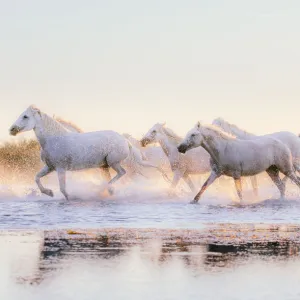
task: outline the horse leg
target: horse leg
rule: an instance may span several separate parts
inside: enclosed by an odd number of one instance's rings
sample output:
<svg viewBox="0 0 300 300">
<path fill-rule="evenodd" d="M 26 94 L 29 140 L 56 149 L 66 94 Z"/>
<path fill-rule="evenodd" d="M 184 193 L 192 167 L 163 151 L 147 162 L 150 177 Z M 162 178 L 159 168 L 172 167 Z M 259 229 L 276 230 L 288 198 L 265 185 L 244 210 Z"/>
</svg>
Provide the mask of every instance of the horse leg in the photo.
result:
<svg viewBox="0 0 300 300">
<path fill-rule="evenodd" d="M 111 168 L 117 172 L 116 176 L 109 181 L 108 183 L 110 186 L 120 179 L 120 178 L 126 174 L 126 173 L 125 169 L 121 166 L 119 162 L 118 163 L 114 163 L 110 165 Z"/>
<path fill-rule="evenodd" d="M 174 176 L 171 184 L 172 194 L 175 193 L 175 189 L 179 181 L 182 177 L 182 175 L 179 171 L 175 171 L 174 174 Z"/>
<path fill-rule="evenodd" d="M 295 163 L 295 161 L 293 165 L 295 173 L 298 172 L 296 173 L 300 173 L 300 167 L 299 163 Z M 289 178 L 286 174 L 282 180 L 285 184 L 286 182 Z M 300 177 L 297 178 L 300 179 Z"/>
<path fill-rule="evenodd" d="M 191 179 L 187 173 L 185 173 L 183 177 L 184 180 L 187 184 L 192 192 L 196 192 L 194 191 L 196 190 L 194 185 Z"/>
<path fill-rule="evenodd" d="M 279 190 L 280 191 L 281 199 L 284 199 L 285 197 L 285 186 L 284 182 L 280 179 L 279 173 L 279 169 L 277 167 L 273 166 L 266 170 L 267 173 L 275 184 Z"/>
<path fill-rule="evenodd" d="M 45 188 L 42 184 L 40 179 L 45 176 L 51 173 L 55 169 L 48 167 L 47 165 L 45 166 L 44 166 L 42 170 L 41 170 L 36 174 L 35 181 L 41 192 L 42 193 L 47 195 L 51 197 L 55 196 L 54 195 L 52 190 Z"/>
<path fill-rule="evenodd" d="M 147 161 L 141 161 L 139 164 L 144 167 L 149 167 L 157 169 L 162 175 L 165 180 L 169 182 L 170 182 L 170 180 L 167 175 L 163 170 L 163 169 L 159 167 L 154 165 L 151 163 Z"/>
<path fill-rule="evenodd" d="M 69 201 L 69 196 L 67 192 L 66 191 L 66 170 L 64 169 L 57 169 L 57 171 L 59 183 L 61 193 L 63 194 L 67 201 L 68 199 Z"/>
<path fill-rule="evenodd" d="M 294 163 L 293 166 L 295 171 L 299 173 L 300 173 L 300 168 L 298 164 Z M 289 178 L 286 174 L 282 180 L 285 185 L 286 185 L 286 183 Z"/>
<path fill-rule="evenodd" d="M 295 174 L 296 172 L 300 173 L 300 165 L 298 163 L 294 163 Z M 300 177 L 297 178 L 300 179 Z"/>
<path fill-rule="evenodd" d="M 109 171 L 109 168 L 107 167 L 102 167 L 101 169 L 100 167 L 100 171 L 102 175 L 106 181 L 107 183 L 111 181 L 111 175 Z M 108 189 L 109 194 L 112 195 L 114 191 L 113 187 L 111 185 Z"/>
<path fill-rule="evenodd" d="M 251 176 L 250 178 L 251 182 L 255 197 L 258 198 L 258 187 L 257 176 Z"/>
<path fill-rule="evenodd" d="M 195 197 L 193 201 L 190 203 L 197 203 L 199 200 L 201 196 L 204 192 L 215 180 L 221 176 L 221 174 L 216 172 L 212 171 L 208 179 L 206 180 L 201 189 Z"/>
<path fill-rule="evenodd" d="M 297 176 L 296 176 L 295 172 L 292 172 L 288 173 L 285 174 L 284 172 L 284 176 L 285 175 L 292 181 L 300 188 L 300 178 Z"/>
<path fill-rule="evenodd" d="M 242 182 L 240 177 L 238 178 L 234 178 L 234 181 L 236 189 L 240 202 L 242 202 L 243 201 L 242 196 Z"/>
<path fill-rule="evenodd" d="M 289 176 L 284 176 L 282 180 L 283 183 L 286 187 L 286 183 L 289 178 L 287 177 Z"/>
</svg>

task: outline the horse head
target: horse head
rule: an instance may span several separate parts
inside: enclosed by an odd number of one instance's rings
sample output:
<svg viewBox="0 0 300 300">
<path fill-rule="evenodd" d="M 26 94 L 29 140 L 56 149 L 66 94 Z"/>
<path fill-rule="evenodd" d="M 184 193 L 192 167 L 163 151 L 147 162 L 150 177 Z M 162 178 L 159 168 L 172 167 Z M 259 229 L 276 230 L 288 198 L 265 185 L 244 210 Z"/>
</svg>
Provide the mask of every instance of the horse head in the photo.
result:
<svg viewBox="0 0 300 300">
<path fill-rule="evenodd" d="M 151 127 L 141 140 L 140 143 L 142 147 L 144 147 L 149 144 L 151 144 L 157 142 L 158 142 L 159 134 L 163 133 L 162 132 L 162 129 L 165 125 L 165 123 L 156 123 L 155 125 Z"/>
<path fill-rule="evenodd" d="M 35 128 L 36 124 L 36 119 L 37 117 L 41 117 L 41 111 L 37 108 L 35 106 L 31 105 L 23 112 L 11 126 L 9 129 L 10 135 L 14 136 L 21 132 L 29 131 Z"/>
</svg>

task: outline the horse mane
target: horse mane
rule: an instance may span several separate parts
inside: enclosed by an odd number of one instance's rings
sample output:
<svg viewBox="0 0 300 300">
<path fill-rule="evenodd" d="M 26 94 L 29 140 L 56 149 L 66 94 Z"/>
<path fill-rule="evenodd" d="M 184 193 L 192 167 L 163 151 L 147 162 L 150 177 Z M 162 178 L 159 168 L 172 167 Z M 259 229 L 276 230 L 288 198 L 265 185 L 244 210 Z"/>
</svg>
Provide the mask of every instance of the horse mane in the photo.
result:
<svg viewBox="0 0 300 300">
<path fill-rule="evenodd" d="M 80 132 L 84 132 L 72 123 L 62 119 L 63 118 L 58 118 L 52 117 L 45 113 L 40 110 L 39 108 L 32 104 L 28 108 L 32 113 L 34 118 L 40 118 L 41 126 L 42 126 L 41 130 L 42 130 L 44 135 L 64 135 L 70 132 L 71 131 Z"/>
<path fill-rule="evenodd" d="M 126 133 L 121 134 L 127 139 L 132 138 L 134 138 L 130 135 L 132 134 Z"/>
<path fill-rule="evenodd" d="M 231 134 L 236 136 L 239 137 L 238 135 L 251 136 L 255 136 L 254 134 L 247 131 L 238 127 L 237 125 L 230 123 L 222 118 L 220 116 L 213 121 L 213 125 L 215 125 L 222 128 L 224 132 L 225 130 L 227 133 L 229 128 Z"/>
<path fill-rule="evenodd" d="M 65 120 L 60 117 L 54 117 L 54 119 L 60 123 L 65 127 L 69 129 L 70 127 L 74 129 L 76 131 L 80 133 L 81 133 L 85 132 L 75 124 L 70 121 Z"/>
<path fill-rule="evenodd" d="M 122 135 L 128 140 L 132 143 L 135 144 L 139 144 L 139 141 L 130 134 L 128 133 L 123 133 Z"/>
<path fill-rule="evenodd" d="M 40 114 L 44 128 L 44 130 L 51 134 L 54 133 L 67 133 L 68 131 L 68 129 L 55 119 L 46 114 L 47 113 L 40 112 Z"/>
<path fill-rule="evenodd" d="M 177 144 L 181 142 L 183 139 L 183 138 L 176 134 L 174 131 L 167 127 L 163 126 L 160 128 L 162 128 L 162 132 L 170 139 Z"/>
<path fill-rule="evenodd" d="M 211 134 L 215 136 L 216 135 L 218 135 L 216 136 L 225 140 L 231 140 L 236 139 L 236 135 L 235 137 L 234 135 L 224 131 L 218 126 L 213 124 L 210 124 L 206 125 L 202 125 L 200 128 L 200 132 L 203 128 Z"/>
</svg>

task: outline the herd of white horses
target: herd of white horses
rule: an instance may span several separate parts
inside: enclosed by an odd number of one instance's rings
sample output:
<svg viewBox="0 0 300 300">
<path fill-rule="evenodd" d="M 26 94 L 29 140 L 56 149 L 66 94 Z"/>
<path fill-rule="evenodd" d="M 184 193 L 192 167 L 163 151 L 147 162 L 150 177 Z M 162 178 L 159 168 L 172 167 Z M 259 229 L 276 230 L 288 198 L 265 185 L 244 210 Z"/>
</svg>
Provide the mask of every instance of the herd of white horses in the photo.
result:
<svg viewBox="0 0 300 300">
<path fill-rule="evenodd" d="M 196 194 L 195 187 L 189 175 L 210 173 L 210 175 L 194 198 L 193 203 L 197 203 L 204 191 L 220 176 L 225 175 L 233 178 L 238 196 L 242 202 L 242 183 L 241 178 L 250 176 L 254 192 L 257 196 L 258 186 L 256 175 L 265 171 L 279 189 L 281 198 L 285 198 L 285 190 L 286 180 L 289 179 L 300 187 L 300 178 L 296 175 L 300 170 L 300 138 L 295 134 L 285 131 L 259 136 L 249 133 L 226 121 L 221 118 L 215 119 L 210 125 L 204 125 L 199 122 L 182 138 L 176 134 L 164 124 L 156 123 L 139 141 L 127 134 L 121 134 L 109 130 L 90 132 L 84 132 L 74 125 L 61 119 L 52 118 L 41 110 L 31 105 L 22 113 L 9 129 L 10 134 L 14 136 L 22 132 L 33 130 L 41 147 L 41 159 L 45 166 L 36 175 L 35 181 L 41 192 L 53 198 L 53 192 L 42 185 L 41 178 L 55 171 L 57 172 L 60 189 L 65 198 L 69 200 L 69 195 L 66 189 L 66 172 L 94 168 L 99 168 L 108 184 L 107 188 L 110 194 L 114 192 L 113 184 L 126 174 L 138 173 L 142 175 L 141 168 L 146 167 L 153 168 L 161 172 L 162 176 L 171 183 L 171 190 L 175 189 L 180 179 L 184 180 L 192 191 Z M 173 174 L 173 179 L 170 181 L 164 169 L 165 164 L 168 164 Z M 111 179 L 110 168 L 116 172 L 115 176 Z M 280 178 L 279 173 L 283 173 L 284 179 Z"/>
</svg>

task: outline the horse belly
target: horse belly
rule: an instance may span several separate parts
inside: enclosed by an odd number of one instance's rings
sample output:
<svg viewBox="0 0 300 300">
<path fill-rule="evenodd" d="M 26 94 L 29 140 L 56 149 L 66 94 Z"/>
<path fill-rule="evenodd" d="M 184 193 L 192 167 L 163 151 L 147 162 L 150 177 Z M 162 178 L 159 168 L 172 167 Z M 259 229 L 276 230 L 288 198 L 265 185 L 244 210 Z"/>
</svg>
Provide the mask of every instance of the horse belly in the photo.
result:
<svg viewBox="0 0 300 300">
<path fill-rule="evenodd" d="M 67 162 L 66 167 L 69 170 L 81 170 L 91 168 L 98 168 L 103 166 L 107 166 L 106 157 L 106 155 L 100 155 L 102 154 L 95 156 L 93 156 L 87 155 L 78 159 L 75 157 L 72 158 Z"/>
<path fill-rule="evenodd" d="M 49 147 L 45 153 L 45 157 L 48 165 L 56 169 L 61 168 L 68 170 L 80 170 L 90 168 L 94 168 L 99 167 L 106 164 L 107 151 L 102 151 L 96 147 L 92 146 L 84 146 L 80 144 L 76 146 L 70 145 L 60 145 L 60 147 Z"/>
<path fill-rule="evenodd" d="M 124 159 L 128 156 L 128 145 L 125 139 L 117 134 L 107 137 L 98 134 L 92 134 L 64 137 L 56 137 L 48 141 L 45 150 L 48 161 L 55 168 L 63 168 L 67 170 L 80 170 L 90 168 L 95 168 L 107 165 L 107 159 L 111 158 L 112 161 L 120 161 Z"/>
<path fill-rule="evenodd" d="M 224 164 L 220 167 L 222 171 L 225 175 L 233 177 L 248 176 L 253 176 L 263 172 L 271 166 L 273 164 L 266 158 L 263 160 L 258 159 L 244 160 L 239 160 L 226 163 L 228 164 Z"/>
</svg>

